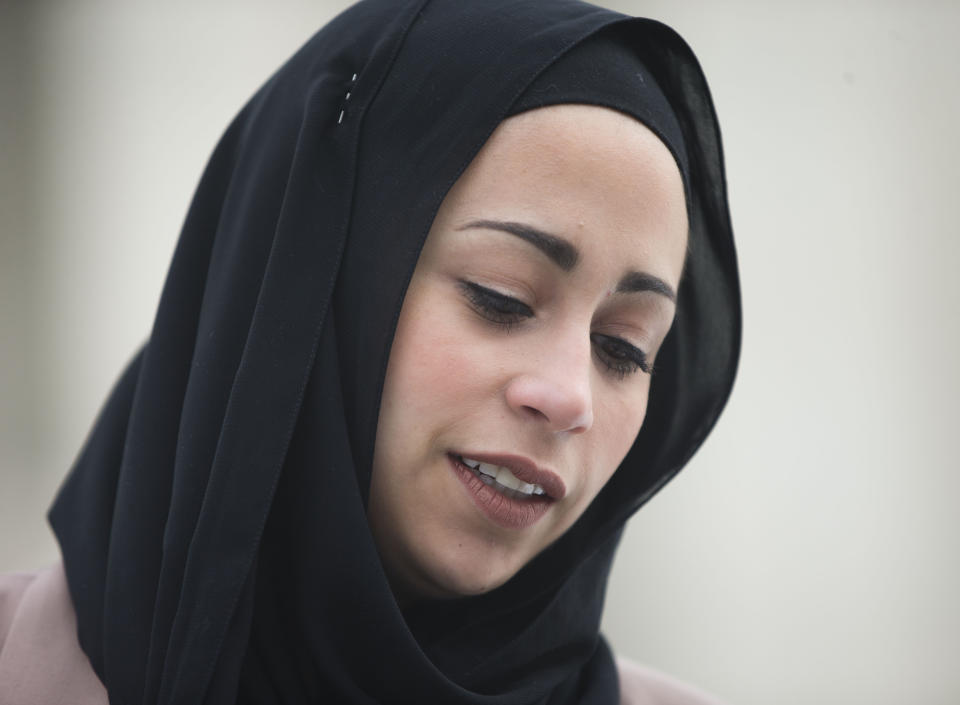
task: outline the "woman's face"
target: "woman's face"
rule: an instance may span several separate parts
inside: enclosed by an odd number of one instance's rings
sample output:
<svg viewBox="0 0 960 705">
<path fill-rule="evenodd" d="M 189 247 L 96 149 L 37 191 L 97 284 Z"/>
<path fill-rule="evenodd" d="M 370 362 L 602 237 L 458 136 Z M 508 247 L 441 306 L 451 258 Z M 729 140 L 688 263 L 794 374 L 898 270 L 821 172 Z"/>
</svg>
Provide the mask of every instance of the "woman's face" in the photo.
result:
<svg viewBox="0 0 960 705">
<path fill-rule="evenodd" d="M 501 585 L 575 523 L 614 472 L 632 444 L 643 422 L 656 354 L 671 325 L 686 246 L 687 221 L 681 175 L 669 151 L 653 133 L 633 119 L 607 108 L 562 104 L 530 111 L 504 121 L 444 199 L 428 236 L 404 300 L 388 364 L 378 424 L 368 518 L 391 583 L 401 600 L 479 594 Z"/>
</svg>

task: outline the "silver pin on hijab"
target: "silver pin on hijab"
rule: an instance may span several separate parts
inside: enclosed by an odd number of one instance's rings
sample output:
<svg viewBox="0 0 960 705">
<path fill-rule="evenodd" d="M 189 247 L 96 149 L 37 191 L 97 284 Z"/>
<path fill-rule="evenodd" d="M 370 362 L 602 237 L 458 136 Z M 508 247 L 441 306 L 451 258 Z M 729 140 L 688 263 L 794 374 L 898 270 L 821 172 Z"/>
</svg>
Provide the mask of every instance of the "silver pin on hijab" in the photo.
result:
<svg viewBox="0 0 960 705">
<path fill-rule="evenodd" d="M 345 113 L 345 105 L 340 111 L 338 119 L 337 124 L 341 124 L 343 120 Z M 352 92 L 348 90 L 345 96 L 344 100 L 345 104 L 350 99 Z M 356 82 L 357 78 L 357 74 L 353 73 L 351 80 L 351 85 Z"/>
</svg>

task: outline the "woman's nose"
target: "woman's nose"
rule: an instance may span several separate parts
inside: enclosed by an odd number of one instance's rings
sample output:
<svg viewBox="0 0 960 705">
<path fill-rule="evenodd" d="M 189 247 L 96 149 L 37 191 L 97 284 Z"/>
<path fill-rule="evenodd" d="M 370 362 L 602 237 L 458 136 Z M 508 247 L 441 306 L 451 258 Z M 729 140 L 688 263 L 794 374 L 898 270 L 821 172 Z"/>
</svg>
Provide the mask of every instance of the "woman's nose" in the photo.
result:
<svg viewBox="0 0 960 705">
<path fill-rule="evenodd" d="M 513 378 L 506 388 L 506 399 L 509 406 L 521 415 L 541 419 L 551 431 L 581 433 L 589 430 L 593 422 L 593 405 L 591 379 L 591 351 L 589 344 L 577 347 L 582 349 L 573 350 L 569 345 L 551 355 L 537 355 L 537 364 L 531 369 Z"/>
</svg>

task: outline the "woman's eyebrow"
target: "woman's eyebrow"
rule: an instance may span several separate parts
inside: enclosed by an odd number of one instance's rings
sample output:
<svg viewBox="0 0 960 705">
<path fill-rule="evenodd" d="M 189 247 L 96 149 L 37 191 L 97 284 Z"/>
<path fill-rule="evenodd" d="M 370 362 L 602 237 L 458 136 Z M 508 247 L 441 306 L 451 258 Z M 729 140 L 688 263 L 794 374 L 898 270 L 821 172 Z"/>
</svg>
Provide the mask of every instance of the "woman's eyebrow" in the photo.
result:
<svg viewBox="0 0 960 705">
<path fill-rule="evenodd" d="M 579 251 L 573 244 L 562 238 L 545 232 L 527 224 L 511 221 L 502 221 L 483 219 L 470 222 L 458 228 L 459 231 L 470 229 L 492 229 L 513 235 L 535 246 L 564 271 L 568 272 L 575 268 L 579 257 Z M 619 282 L 616 289 L 618 293 L 652 292 L 657 293 L 675 302 L 676 295 L 672 287 L 660 278 L 644 272 L 632 271 L 624 275 Z"/>
<path fill-rule="evenodd" d="M 616 291 L 621 293 L 644 292 L 652 292 L 660 294 L 672 301 L 676 303 L 676 295 L 672 287 L 661 279 L 651 274 L 635 271 L 631 271 L 622 277 L 617 287 Z"/>
<path fill-rule="evenodd" d="M 475 220 L 462 226 L 457 230 L 478 229 L 491 229 L 507 233 L 522 239 L 536 247 L 565 272 L 569 272 L 575 267 L 580 253 L 575 246 L 566 240 L 542 231 L 529 225 L 513 221 Z"/>
</svg>

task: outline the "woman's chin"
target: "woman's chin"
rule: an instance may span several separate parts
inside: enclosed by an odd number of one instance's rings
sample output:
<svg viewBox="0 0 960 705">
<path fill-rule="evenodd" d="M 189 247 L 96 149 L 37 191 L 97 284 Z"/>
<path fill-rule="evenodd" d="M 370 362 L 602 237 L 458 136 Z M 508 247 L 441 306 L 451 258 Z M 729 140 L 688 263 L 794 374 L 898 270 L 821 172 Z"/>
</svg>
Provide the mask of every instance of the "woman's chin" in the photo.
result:
<svg viewBox="0 0 960 705">
<path fill-rule="evenodd" d="M 419 563 L 415 574 L 409 574 L 398 582 L 394 579 L 394 589 L 402 603 L 411 603 L 426 599 L 451 599 L 481 595 L 499 587 L 508 581 L 522 566 L 522 561 L 506 556 L 493 557 L 484 552 L 454 550 L 450 556 L 434 556 Z"/>
<path fill-rule="evenodd" d="M 447 597 L 465 597 L 481 595 L 496 589 L 509 580 L 513 573 L 508 574 L 491 574 L 487 573 L 477 574 L 461 574 L 449 576 L 444 582 L 444 591 Z"/>
</svg>

